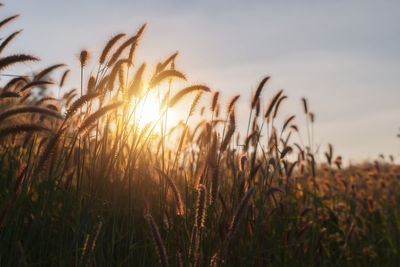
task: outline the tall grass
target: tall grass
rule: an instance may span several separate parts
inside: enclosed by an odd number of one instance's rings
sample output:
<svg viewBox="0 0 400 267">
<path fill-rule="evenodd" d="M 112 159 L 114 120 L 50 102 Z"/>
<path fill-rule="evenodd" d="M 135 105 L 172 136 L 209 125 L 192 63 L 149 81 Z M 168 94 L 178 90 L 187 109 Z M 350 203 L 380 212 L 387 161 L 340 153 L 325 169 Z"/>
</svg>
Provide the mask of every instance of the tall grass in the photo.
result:
<svg viewBox="0 0 400 267">
<path fill-rule="evenodd" d="M 213 90 L 202 84 L 188 85 L 176 91 L 174 79 L 186 80 L 187 75 L 176 69 L 177 52 L 159 63 L 150 74 L 146 72 L 146 63 L 134 63 L 134 54 L 145 29 L 144 24 L 132 37 L 121 32 L 108 41 L 98 60 L 97 73 L 90 77 L 85 77 L 85 67 L 91 59 L 88 51 L 82 51 L 79 58 L 81 78 L 80 89 L 64 89 L 69 70 L 64 70 L 57 86 L 67 92 L 57 98 L 47 97 L 36 99 L 29 93 L 33 88 L 53 84 L 45 78 L 66 66 L 60 64 L 48 67 L 32 76 L 17 77 L 3 83 L 0 94 L 0 266 L 185 266 L 249 266 L 372 265 L 379 266 L 399 264 L 400 232 L 400 166 L 382 160 L 343 168 L 340 156 L 335 155 L 330 144 L 325 154 L 327 162 L 315 162 L 312 133 L 314 119 L 306 100 L 302 100 L 306 122 L 307 146 L 298 142 L 301 138 L 295 115 L 280 120 L 279 108 L 287 97 L 282 90 L 271 94 L 269 102 L 263 100 L 262 91 L 270 77 L 262 79 L 250 103 L 247 136 L 239 138 L 235 108 L 240 95 L 233 96 L 225 110 L 220 108 L 218 92 L 213 92 L 210 108 L 197 110 L 199 99 Z M 154 90 L 160 97 L 159 118 L 139 128 L 143 106 Z M 192 100 L 186 120 L 176 125 L 167 125 L 168 110 L 190 96 Z M 0 57 L 0 71 L 9 66 L 37 59 L 29 55 L 12 55 Z M 3 51 L 15 37 L 14 32 L 0 46 Z M 17 17 L 11 17 L 0 23 L 1 27 Z M 160 132 L 155 131 L 159 125 L 164 125 Z M 196 113 L 201 121 L 192 120 Z"/>
</svg>

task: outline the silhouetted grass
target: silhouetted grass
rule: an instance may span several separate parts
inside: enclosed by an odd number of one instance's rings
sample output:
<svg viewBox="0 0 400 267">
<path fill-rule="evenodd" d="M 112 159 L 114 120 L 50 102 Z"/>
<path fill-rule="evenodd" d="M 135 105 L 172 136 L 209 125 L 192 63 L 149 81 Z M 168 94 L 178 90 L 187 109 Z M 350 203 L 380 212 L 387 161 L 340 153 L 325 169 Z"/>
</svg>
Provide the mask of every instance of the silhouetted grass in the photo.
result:
<svg viewBox="0 0 400 267">
<path fill-rule="evenodd" d="M 400 232 L 400 166 L 383 160 L 343 168 L 340 156 L 335 155 L 330 144 L 325 155 L 326 161 L 316 162 L 312 130 L 314 118 L 306 99 L 302 99 L 304 114 L 307 123 L 306 144 L 304 145 L 294 114 L 281 121 L 278 110 L 287 97 L 282 90 L 270 93 L 270 101 L 263 101 L 262 91 L 270 77 L 262 79 L 250 103 L 247 136 L 239 138 L 235 110 L 239 96 L 233 96 L 225 109 L 220 108 L 218 92 L 214 92 L 209 108 L 196 109 L 202 96 L 212 92 L 206 85 L 189 85 L 180 90 L 175 87 L 174 79 L 186 80 L 186 75 L 176 69 L 177 52 L 158 64 L 148 79 L 144 64 L 134 65 L 135 49 L 145 28 L 145 24 L 131 38 L 122 34 L 115 35 L 107 44 L 100 56 L 96 73 L 86 81 L 85 72 L 90 53 L 85 50 L 80 53 L 81 91 L 63 89 L 69 70 L 63 71 L 59 85 L 66 93 L 58 98 L 46 97 L 34 99 L 29 92 L 32 88 L 53 84 L 45 78 L 65 65 L 57 64 L 38 72 L 33 76 L 17 77 L 3 83 L 0 93 L 0 216 L 0 266 L 199 266 L 309 266 L 314 265 L 343 266 L 395 266 L 399 264 Z M 155 91 L 160 97 L 159 119 L 139 128 L 142 113 L 141 105 L 146 105 L 149 94 Z M 195 95 L 185 120 L 176 125 L 167 125 L 168 111 L 189 95 Z M 37 58 L 22 54 L 14 56 L 3 56 L 0 60 L 0 69 Z M 2 51 L 13 40 L 14 33 L 0 45 Z M 17 17 L 11 17 L 1 23 L 0 27 Z M 201 120 L 192 120 L 196 113 Z M 154 130 L 162 124 L 161 132 Z"/>
</svg>

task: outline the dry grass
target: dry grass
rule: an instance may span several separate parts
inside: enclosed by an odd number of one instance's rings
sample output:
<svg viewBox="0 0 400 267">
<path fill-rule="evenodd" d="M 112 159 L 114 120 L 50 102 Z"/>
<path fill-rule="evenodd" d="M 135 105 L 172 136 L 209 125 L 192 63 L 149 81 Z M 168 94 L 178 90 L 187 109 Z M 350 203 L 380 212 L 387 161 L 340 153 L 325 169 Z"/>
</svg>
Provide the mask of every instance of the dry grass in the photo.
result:
<svg viewBox="0 0 400 267">
<path fill-rule="evenodd" d="M 235 114 L 240 95 L 233 96 L 224 110 L 220 109 L 219 94 L 203 84 L 187 85 L 179 90 L 174 84 L 176 78 L 187 84 L 185 75 L 176 69 L 177 52 L 160 62 L 151 75 L 146 75 L 146 63 L 134 64 L 135 50 L 145 29 L 145 24 L 131 37 L 123 33 L 111 37 L 97 60 L 86 50 L 81 52 L 78 60 L 81 72 L 81 89 L 64 89 L 69 71 L 63 64 L 54 65 L 37 72 L 33 78 L 22 76 L 4 82 L 0 92 L 0 244 L 0 266 L 158 266 L 167 266 L 175 261 L 177 266 L 286 266 L 337 265 L 376 266 L 395 265 L 399 262 L 400 234 L 400 167 L 392 162 L 381 159 L 374 162 L 343 168 L 341 157 L 334 152 L 331 144 L 325 153 L 326 162 L 316 161 L 312 132 L 314 117 L 306 100 L 302 99 L 304 114 L 296 115 L 306 118 L 306 140 L 302 140 L 295 114 L 280 120 L 278 110 L 287 97 L 282 91 L 267 91 L 270 101 L 264 101 L 261 93 L 269 77 L 262 78 L 251 100 L 247 133 L 240 139 Z M 41 79 L 62 70 L 58 86 L 65 92 L 60 98 L 45 96 L 36 100 L 29 90 L 39 86 L 48 86 L 54 83 Z M 152 92 L 159 94 L 160 110 L 157 119 L 139 128 L 143 106 Z M 168 111 L 192 94 L 185 121 L 174 125 L 167 125 Z M 4 56 L 0 59 L 0 71 L 9 66 L 37 59 L 28 55 Z M 97 73 L 88 78 L 83 73 L 91 60 L 98 63 Z M 209 107 L 196 110 L 202 96 L 212 97 Z M 2 43 L 0 51 L 12 43 L 17 32 Z M 0 27 L 16 18 L 11 17 L 0 23 Z"/>
</svg>

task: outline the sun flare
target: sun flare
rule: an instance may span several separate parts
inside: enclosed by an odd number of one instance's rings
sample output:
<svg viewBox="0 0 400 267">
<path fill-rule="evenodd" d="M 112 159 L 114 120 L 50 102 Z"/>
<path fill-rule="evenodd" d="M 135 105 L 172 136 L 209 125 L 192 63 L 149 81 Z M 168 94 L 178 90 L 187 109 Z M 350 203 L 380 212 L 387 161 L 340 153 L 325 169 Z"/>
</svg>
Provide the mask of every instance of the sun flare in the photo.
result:
<svg viewBox="0 0 400 267">
<path fill-rule="evenodd" d="M 136 110 L 136 117 L 132 118 L 131 123 L 137 125 L 140 130 L 141 130 L 149 124 L 151 128 L 154 126 L 153 133 L 161 133 L 161 124 L 162 120 L 165 124 L 165 118 L 166 120 L 166 128 L 167 130 L 173 126 L 178 122 L 178 118 L 177 114 L 174 109 L 169 109 L 167 113 L 162 114 L 161 107 L 160 109 L 161 102 L 160 98 L 155 94 L 150 93 L 137 105 Z M 136 103 L 132 103 L 132 108 L 135 108 Z"/>
</svg>

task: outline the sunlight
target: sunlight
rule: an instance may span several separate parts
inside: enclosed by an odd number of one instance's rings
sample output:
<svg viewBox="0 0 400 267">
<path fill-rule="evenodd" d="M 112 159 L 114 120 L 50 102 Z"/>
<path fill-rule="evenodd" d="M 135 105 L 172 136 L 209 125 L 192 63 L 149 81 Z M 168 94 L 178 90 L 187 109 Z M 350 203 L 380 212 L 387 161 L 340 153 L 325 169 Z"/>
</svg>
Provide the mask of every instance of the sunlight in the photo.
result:
<svg viewBox="0 0 400 267">
<path fill-rule="evenodd" d="M 149 122 L 152 125 L 156 124 L 155 129 L 154 127 L 153 133 L 161 134 L 161 121 L 160 116 L 162 115 L 160 109 L 160 103 L 161 101 L 155 93 L 151 93 L 146 96 L 143 100 L 137 107 L 137 117 L 130 120 L 133 125 L 135 121 L 141 131 Z M 173 126 L 177 124 L 179 120 L 177 114 L 174 109 L 169 109 L 167 113 L 167 131 Z M 132 103 L 132 108 L 134 108 L 135 103 Z"/>
</svg>

